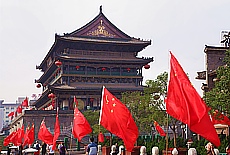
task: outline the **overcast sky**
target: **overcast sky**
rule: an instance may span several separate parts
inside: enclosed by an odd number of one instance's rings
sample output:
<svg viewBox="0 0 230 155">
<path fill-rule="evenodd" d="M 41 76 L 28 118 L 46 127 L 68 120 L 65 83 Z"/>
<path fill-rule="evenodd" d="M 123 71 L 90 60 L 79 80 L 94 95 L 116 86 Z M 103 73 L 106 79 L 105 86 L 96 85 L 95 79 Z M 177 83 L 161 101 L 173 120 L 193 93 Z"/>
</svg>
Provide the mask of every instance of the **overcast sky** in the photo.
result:
<svg viewBox="0 0 230 155">
<path fill-rule="evenodd" d="M 147 40 L 152 40 L 152 44 L 139 53 L 139 57 L 154 57 L 154 62 L 150 63 L 151 68 L 143 72 L 144 80 L 152 80 L 165 71 L 169 71 L 169 51 L 171 50 L 174 55 L 178 60 L 185 72 L 189 74 L 190 79 L 197 91 L 201 94 L 201 83 L 205 83 L 205 81 L 195 79 L 197 72 L 205 70 L 205 58 L 204 49 L 205 45 L 220 46 L 221 35 L 221 31 L 226 30 L 230 30 L 230 0 L 145 0 L 49 0 L 0 0 L 0 98 L 8 102 L 15 102 L 18 97 L 23 97 L 28 96 L 31 100 L 31 94 L 41 94 L 41 88 L 36 88 L 35 79 L 37 79 L 42 75 L 40 71 L 36 69 L 36 65 L 40 64 L 53 44 L 55 33 L 60 34 L 69 33 L 83 26 L 93 19 L 99 12 L 100 4 L 103 8 L 103 12 L 107 18 L 121 30 L 130 36 Z"/>
</svg>

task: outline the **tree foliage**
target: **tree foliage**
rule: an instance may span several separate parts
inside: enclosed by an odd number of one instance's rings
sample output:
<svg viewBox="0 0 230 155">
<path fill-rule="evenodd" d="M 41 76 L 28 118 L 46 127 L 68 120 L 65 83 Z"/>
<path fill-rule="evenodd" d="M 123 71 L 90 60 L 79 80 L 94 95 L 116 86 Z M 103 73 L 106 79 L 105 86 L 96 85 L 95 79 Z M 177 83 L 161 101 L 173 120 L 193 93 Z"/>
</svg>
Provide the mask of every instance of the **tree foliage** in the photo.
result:
<svg viewBox="0 0 230 155">
<path fill-rule="evenodd" d="M 126 92 L 122 94 L 122 101 L 129 109 L 133 116 L 138 127 L 140 132 L 146 133 L 150 133 L 152 129 L 153 123 L 154 119 L 155 120 L 160 124 L 164 123 L 165 125 L 165 109 L 164 100 L 166 96 L 167 88 L 167 82 L 168 74 L 169 73 L 165 72 L 161 74 L 154 80 L 148 80 L 146 81 L 146 85 L 143 92 L 137 92 L 139 91 L 133 92 Z"/>
<path fill-rule="evenodd" d="M 211 90 L 210 91 L 205 93 L 204 95 L 204 99 L 206 102 L 208 106 L 212 108 L 212 110 L 218 110 L 225 113 L 225 114 L 230 115 L 230 51 L 229 49 L 226 53 L 226 55 L 223 61 L 227 64 L 223 66 L 219 66 L 217 70 L 216 71 L 217 75 L 216 79 L 217 79 L 215 83 L 215 87 Z"/>
<path fill-rule="evenodd" d="M 83 112 L 84 117 L 85 117 L 91 126 L 93 130 L 91 134 L 94 135 L 98 135 L 100 131 L 104 133 L 105 133 L 106 129 L 105 129 L 101 126 L 99 126 L 99 115 L 100 111 L 98 110 L 87 110 Z"/>
</svg>

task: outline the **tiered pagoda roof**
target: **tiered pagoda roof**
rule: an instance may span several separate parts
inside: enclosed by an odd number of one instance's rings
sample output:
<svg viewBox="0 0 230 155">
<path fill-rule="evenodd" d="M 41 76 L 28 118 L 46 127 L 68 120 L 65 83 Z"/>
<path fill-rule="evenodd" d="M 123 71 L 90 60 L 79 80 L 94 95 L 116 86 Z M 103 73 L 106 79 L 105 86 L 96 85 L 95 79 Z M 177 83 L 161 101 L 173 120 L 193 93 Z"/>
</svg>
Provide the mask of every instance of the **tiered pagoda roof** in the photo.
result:
<svg viewBox="0 0 230 155">
<path fill-rule="evenodd" d="M 149 45 L 151 44 L 151 40 L 146 41 L 136 38 L 131 37 L 123 32 L 119 29 L 112 23 L 108 20 L 102 12 L 102 8 L 100 6 L 100 11 L 98 15 L 91 21 L 82 27 L 70 33 L 66 33 L 63 35 L 55 35 L 55 41 L 53 45 L 48 53 L 40 65 L 41 66 L 37 66 L 38 69 L 42 69 L 43 72 L 44 70 L 44 66 L 48 58 L 54 54 L 54 52 L 58 50 L 58 51 L 63 50 L 66 48 L 74 47 L 80 50 L 95 50 L 95 46 L 97 46 L 97 49 L 103 51 L 110 50 L 108 51 L 123 52 L 139 52 Z M 56 57 L 69 58 L 62 55 L 57 56 L 55 53 Z M 150 61 L 146 62 L 147 63 L 151 62 L 152 60 L 151 58 Z M 137 58 L 133 60 L 137 62 Z"/>
<path fill-rule="evenodd" d="M 151 44 L 151 40 L 146 41 L 136 38 L 131 37 L 123 32 L 107 19 L 102 12 L 102 8 L 100 6 L 100 12 L 94 19 L 82 27 L 70 33 L 65 33 L 62 35 L 55 35 L 55 41 L 51 48 L 41 63 L 37 68 L 44 72 L 42 76 L 34 82 L 43 84 L 43 94 L 34 105 L 37 107 L 41 107 L 44 103 L 49 101 L 48 94 L 51 90 L 55 91 L 57 93 L 68 92 L 74 94 L 84 92 L 91 94 L 95 92 L 99 92 L 103 85 L 103 78 L 109 80 L 105 86 L 114 92 L 118 93 L 131 90 L 142 91 L 143 87 L 140 83 L 143 79 L 140 69 L 147 64 L 153 61 L 153 58 L 137 57 L 138 52 L 142 51 L 146 47 Z M 119 68 L 119 75 L 91 74 L 79 72 L 75 74 L 76 70 L 71 73 L 67 70 L 69 65 L 80 65 L 77 67 L 93 67 L 99 69 L 104 66 L 110 68 Z M 60 60 L 66 68 L 58 68 L 55 64 L 56 60 Z M 78 82 L 62 83 L 56 81 L 63 81 L 62 77 L 70 79 Z M 114 82 L 114 79 L 122 79 L 126 82 L 120 83 Z M 133 72 L 127 73 L 127 68 L 133 69 Z M 94 80 L 98 82 L 84 82 L 84 80 Z M 126 70 L 126 73 L 122 73 L 121 69 Z"/>
</svg>

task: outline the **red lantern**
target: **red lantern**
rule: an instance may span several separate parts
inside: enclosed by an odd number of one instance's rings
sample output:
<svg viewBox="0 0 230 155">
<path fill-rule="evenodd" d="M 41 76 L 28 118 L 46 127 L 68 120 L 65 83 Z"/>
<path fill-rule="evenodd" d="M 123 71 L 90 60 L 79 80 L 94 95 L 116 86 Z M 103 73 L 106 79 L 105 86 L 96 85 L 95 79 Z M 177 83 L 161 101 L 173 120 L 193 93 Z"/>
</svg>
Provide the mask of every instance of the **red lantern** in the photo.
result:
<svg viewBox="0 0 230 155">
<path fill-rule="evenodd" d="M 37 84 L 37 86 L 35 87 L 40 88 L 41 86 L 41 84 Z"/>
<path fill-rule="evenodd" d="M 90 98 L 90 102 L 93 102 L 95 100 L 92 98 Z"/>
<path fill-rule="evenodd" d="M 53 93 L 51 93 L 47 96 L 52 99 L 56 97 L 55 96 Z"/>
<path fill-rule="evenodd" d="M 128 73 L 131 69 L 129 68 L 127 68 Z"/>
<path fill-rule="evenodd" d="M 107 69 L 104 67 L 103 66 L 102 71 L 105 71 Z"/>
<path fill-rule="evenodd" d="M 59 68 L 62 64 L 62 62 L 58 60 L 55 62 L 56 67 L 57 65 Z"/>
<path fill-rule="evenodd" d="M 76 69 L 79 70 L 80 66 L 76 66 Z"/>
<path fill-rule="evenodd" d="M 151 66 L 147 64 L 143 67 L 146 69 L 149 69 L 150 67 Z"/>
</svg>

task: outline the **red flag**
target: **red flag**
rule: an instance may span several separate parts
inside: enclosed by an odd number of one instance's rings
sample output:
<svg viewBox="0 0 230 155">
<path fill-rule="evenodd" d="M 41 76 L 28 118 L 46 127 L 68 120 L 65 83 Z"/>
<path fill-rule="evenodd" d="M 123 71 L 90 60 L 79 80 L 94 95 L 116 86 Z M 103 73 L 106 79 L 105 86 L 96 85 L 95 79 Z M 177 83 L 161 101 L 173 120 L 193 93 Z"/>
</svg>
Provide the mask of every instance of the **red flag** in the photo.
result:
<svg viewBox="0 0 230 155">
<path fill-rule="evenodd" d="M 10 139 L 12 135 L 10 133 L 5 139 L 4 137 L 3 145 L 6 146 L 10 143 Z"/>
<path fill-rule="evenodd" d="M 24 135 L 24 141 L 22 145 L 23 147 L 28 144 L 29 140 L 28 136 L 29 128 L 29 124 L 26 129 L 26 131 Z"/>
<path fill-rule="evenodd" d="M 15 131 L 13 135 L 10 139 L 11 142 L 16 146 L 18 146 L 22 144 L 22 140 L 24 136 L 24 127 L 23 125 L 21 129 L 20 127 L 17 131 Z"/>
<path fill-rule="evenodd" d="M 22 105 L 19 105 L 16 110 L 17 113 L 22 113 Z"/>
<path fill-rule="evenodd" d="M 4 140 L 3 145 L 6 146 L 11 142 L 11 139 L 13 135 L 14 135 L 16 131 L 13 131 L 12 133 L 7 136 Z"/>
<path fill-rule="evenodd" d="M 154 121 L 154 125 L 156 129 L 160 135 L 161 136 L 166 136 L 166 134 L 159 124 L 157 123 L 159 122 Z"/>
<path fill-rule="evenodd" d="M 109 131 L 114 134 L 123 139 L 125 145 L 127 150 L 131 152 L 138 137 L 138 129 L 131 114 L 125 105 L 108 91 L 104 86 L 103 88 L 102 95 L 102 99 L 100 116 L 99 123 Z"/>
<path fill-rule="evenodd" d="M 10 142 L 12 142 L 16 147 L 18 143 L 18 136 L 19 130 L 16 130 L 13 134 L 11 138 L 10 137 Z"/>
<path fill-rule="evenodd" d="M 76 98 L 76 96 L 74 96 L 74 108 L 78 106 L 78 102 Z"/>
<path fill-rule="evenodd" d="M 217 110 L 215 110 L 212 115 L 211 114 L 213 124 L 224 124 L 230 126 L 230 119 L 228 117 L 221 113 Z"/>
<path fill-rule="evenodd" d="M 56 119 L 54 132 L 53 143 L 52 150 L 55 150 L 56 146 L 56 142 L 60 134 L 60 126 L 58 116 L 58 106 L 57 109 Z"/>
<path fill-rule="evenodd" d="M 29 138 L 28 143 L 30 145 L 32 145 L 34 141 L 35 138 L 34 134 L 35 136 L 34 129 L 34 124 L 32 124 L 32 126 L 30 130 L 28 132 L 28 140 Z"/>
<path fill-rule="evenodd" d="M 24 127 L 22 124 L 22 126 L 18 131 L 17 144 L 17 146 L 21 145 L 23 141 L 24 135 Z"/>
<path fill-rule="evenodd" d="M 22 103 L 23 108 L 24 107 L 28 107 L 29 106 L 28 102 L 28 98 L 26 97 L 24 101 Z"/>
<path fill-rule="evenodd" d="M 72 135 L 73 133 L 74 137 L 78 139 L 78 141 L 81 141 L 82 138 L 88 134 L 92 132 L 91 126 L 90 125 L 82 113 L 79 111 L 77 107 L 74 110 L 74 118 L 73 122 Z"/>
<path fill-rule="evenodd" d="M 45 124 L 44 119 L 41 123 L 39 132 L 38 133 L 38 139 L 44 142 L 46 142 L 44 143 L 51 145 L 49 144 L 53 144 L 53 136 L 47 128 Z"/>
<path fill-rule="evenodd" d="M 100 132 L 98 136 L 98 141 L 100 142 L 104 142 L 104 136 L 102 132 Z"/>
<path fill-rule="evenodd" d="M 14 112 L 10 112 L 8 115 L 8 117 L 13 116 L 14 116 Z"/>
<path fill-rule="evenodd" d="M 208 114 L 208 108 L 189 80 L 187 75 L 185 73 L 177 60 L 170 51 L 171 57 L 170 64 L 171 68 L 170 77 L 168 88 L 167 98 L 166 105 L 166 110 L 168 114 L 186 124 L 189 126 L 190 130 L 200 135 L 211 142 L 218 147 L 220 145 L 220 141 L 217 134 L 213 124 L 212 123 Z"/>
</svg>

